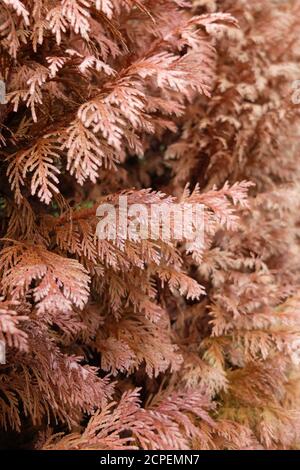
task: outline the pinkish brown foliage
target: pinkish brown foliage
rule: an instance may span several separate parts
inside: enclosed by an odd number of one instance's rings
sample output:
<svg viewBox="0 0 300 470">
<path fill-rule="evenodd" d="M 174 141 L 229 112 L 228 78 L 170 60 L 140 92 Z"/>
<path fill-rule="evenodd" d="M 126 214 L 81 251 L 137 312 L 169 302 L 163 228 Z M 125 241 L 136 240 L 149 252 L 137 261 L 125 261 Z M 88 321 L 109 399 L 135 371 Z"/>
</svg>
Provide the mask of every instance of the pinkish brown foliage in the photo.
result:
<svg viewBox="0 0 300 470">
<path fill-rule="evenodd" d="M 6 346 L 6 364 L 0 364 L 0 447 L 15 445 L 28 448 L 60 449 L 294 449 L 300 445 L 300 329 L 298 216 L 300 203 L 299 144 L 300 107 L 292 101 L 292 83 L 300 77 L 300 0 L 21 0 L 0 0 L 0 77 L 6 86 L 6 103 L 0 105 L 0 243 L 0 339 Z M 119 194 L 126 195 L 131 204 L 196 203 L 204 205 L 204 244 L 194 248 L 183 240 L 126 239 L 100 240 L 95 237 L 97 207 L 104 202 L 116 203 Z"/>
</svg>

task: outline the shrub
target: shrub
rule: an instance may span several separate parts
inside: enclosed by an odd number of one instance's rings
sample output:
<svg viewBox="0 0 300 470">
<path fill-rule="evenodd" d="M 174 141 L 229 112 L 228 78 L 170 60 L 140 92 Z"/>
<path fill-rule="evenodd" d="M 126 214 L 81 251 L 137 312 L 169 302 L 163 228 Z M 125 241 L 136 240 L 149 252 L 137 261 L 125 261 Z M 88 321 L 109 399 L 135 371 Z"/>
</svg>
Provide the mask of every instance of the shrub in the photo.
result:
<svg viewBox="0 0 300 470">
<path fill-rule="evenodd" d="M 299 1 L 251 0 L 194 0 L 1 0 L 1 75 L 6 87 L 6 102 L 0 105 L 1 181 L 1 269 L 0 338 L 6 345 L 6 364 L 0 365 L 0 419 L 2 445 L 50 449 L 292 449 L 299 444 L 299 245 L 298 240 L 299 178 L 299 108 L 292 98 L 292 83 L 299 78 Z M 204 209 L 204 241 L 201 246 L 182 239 L 129 238 L 99 239 L 95 236 L 98 206 L 103 203 L 118 204 L 120 194 L 132 205 L 201 204 Z"/>
</svg>

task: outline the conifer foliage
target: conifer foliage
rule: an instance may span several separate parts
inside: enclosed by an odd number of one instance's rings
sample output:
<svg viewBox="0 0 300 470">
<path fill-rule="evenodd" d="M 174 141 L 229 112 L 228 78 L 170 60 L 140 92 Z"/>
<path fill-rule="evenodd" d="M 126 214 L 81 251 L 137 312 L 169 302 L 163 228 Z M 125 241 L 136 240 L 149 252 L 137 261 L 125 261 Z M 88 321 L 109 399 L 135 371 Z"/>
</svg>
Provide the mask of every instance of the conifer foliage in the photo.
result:
<svg viewBox="0 0 300 470">
<path fill-rule="evenodd" d="M 6 348 L 6 362 L 0 365 L 0 447 L 52 449 L 296 449 L 300 442 L 300 325 L 298 216 L 300 204 L 299 142 L 300 106 L 292 102 L 293 82 L 300 78 L 300 0 L 34 0 L 0 0 L 0 78 L 6 85 L 6 99 L 0 106 L 0 339 Z M 200 203 L 204 208 L 204 243 L 197 247 L 182 241 L 145 238 L 101 240 L 95 236 L 99 203 L 116 203 L 121 194 L 131 203 L 149 204 Z"/>
</svg>

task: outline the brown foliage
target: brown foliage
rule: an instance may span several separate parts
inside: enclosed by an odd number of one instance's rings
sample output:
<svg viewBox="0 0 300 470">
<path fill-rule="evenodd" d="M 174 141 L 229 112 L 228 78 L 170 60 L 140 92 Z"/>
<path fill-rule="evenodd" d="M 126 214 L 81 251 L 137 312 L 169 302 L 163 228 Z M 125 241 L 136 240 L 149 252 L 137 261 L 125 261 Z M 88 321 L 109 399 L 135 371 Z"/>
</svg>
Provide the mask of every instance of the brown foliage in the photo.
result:
<svg viewBox="0 0 300 470">
<path fill-rule="evenodd" d="M 0 75 L 7 88 L 6 104 L 0 104 L 0 206 L 1 222 L 0 339 L 7 347 L 7 363 L 0 366 L 0 422 L 2 439 L 17 431 L 19 446 L 52 449 L 290 449 L 299 446 L 300 379 L 299 252 L 298 234 L 299 186 L 299 106 L 292 103 L 292 82 L 300 77 L 299 54 L 300 0 L 220 0 L 0 0 Z M 118 195 L 126 195 L 130 204 L 203 204 L 205 236 L 203 245 L 195 247 L 182 240 L 130 239 L 99 240 L 95 236 L 98 204 L 108 202 L 117 204 Z"/>
</svg>

